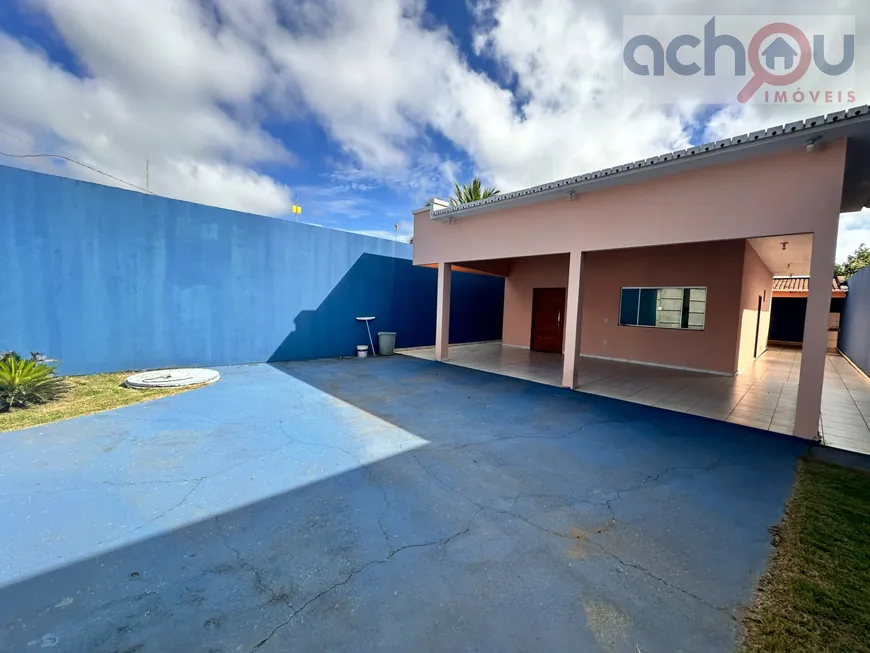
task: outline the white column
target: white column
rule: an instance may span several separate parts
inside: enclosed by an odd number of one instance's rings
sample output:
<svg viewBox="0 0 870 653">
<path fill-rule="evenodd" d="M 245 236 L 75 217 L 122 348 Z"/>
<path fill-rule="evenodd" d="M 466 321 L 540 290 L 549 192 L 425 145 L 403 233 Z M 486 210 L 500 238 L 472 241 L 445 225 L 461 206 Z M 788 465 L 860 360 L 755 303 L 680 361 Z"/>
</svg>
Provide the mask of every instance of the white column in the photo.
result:
<svg viewBox="0 0 870 653">
<path fill-rule="evenodd" d="M 818 429 L 826 358 L 827 338 L 839 216 L 835 215 L 829 219 L 823 230 L 816 231 L 813 235 L 810 276 L 809 284 L 794 430 L 794 435 L 808 439 L 815 439 L 818 435 Z"/>
<path fill-rule="evenodd" d="M 437 305 L 435 360 L 440 361 L 447 360 L 449 353 L 450 300 L 452 267 L 450 263 L 438 263 Z"/>
<path fill-rule="evenodd" d="M 571 252 L 570 257 L 568 284 L 566 299 L 564 346 L 562 387 L 574 388 L 576 379 L 576 366 L 580 351 L 580 338 L 582 314 L 583 266 L 584 252 Z"/>
</svg>

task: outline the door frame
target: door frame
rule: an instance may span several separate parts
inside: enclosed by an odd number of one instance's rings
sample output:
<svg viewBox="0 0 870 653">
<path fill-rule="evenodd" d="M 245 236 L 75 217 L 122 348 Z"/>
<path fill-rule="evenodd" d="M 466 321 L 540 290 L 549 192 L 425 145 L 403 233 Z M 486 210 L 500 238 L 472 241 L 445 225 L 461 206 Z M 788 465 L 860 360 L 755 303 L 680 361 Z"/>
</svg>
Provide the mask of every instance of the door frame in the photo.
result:
<svg viewBox="0 0 870 653">
<path fill-rule="evenodd" d="M 547 287 L 536 287 L 532 288 L 531 321 L 529 348 L 530 351 L 538 351 L 534 349 L 535 326 L 535 308 L 537 293 L 540 290 L 560 290 L 564 291 L 565 299 L 558 323 L 561 330 L 561 341 L 560 354 L 564 353 L 564 316 L 567 306 L 567 287 L 545 286 Z M 545 353 L 556 353 L 554 352 L 542 352 Z"/>
<path fill-rule="evenodd" d="M 757 315 L 755 335 L 754 354 L 754 359 L 758 358 L 759 354 L 758 352 L 759 346 L 760 325 L 761 315 L 763 304 L 763 297 L 759 294 L 757 305 Z"/>
</svg>

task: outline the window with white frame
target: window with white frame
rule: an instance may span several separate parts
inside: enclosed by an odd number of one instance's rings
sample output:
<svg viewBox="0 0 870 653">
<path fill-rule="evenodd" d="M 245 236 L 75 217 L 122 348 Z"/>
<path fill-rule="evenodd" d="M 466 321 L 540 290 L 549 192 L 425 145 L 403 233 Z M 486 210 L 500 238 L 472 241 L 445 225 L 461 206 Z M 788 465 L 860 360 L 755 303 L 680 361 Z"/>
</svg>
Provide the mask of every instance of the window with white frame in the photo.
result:
<svg viewBox="0 0 870 653">
<path fill-rule="evenodd" d="M 705 326 L 706 303 L 707 289 L 702 287 L 667 287 L 661 288 L 625 287 L 621 290 L 619 320 L 619 326 L 636 326 L 678 329 L 703 330 Z"/>
</svg>

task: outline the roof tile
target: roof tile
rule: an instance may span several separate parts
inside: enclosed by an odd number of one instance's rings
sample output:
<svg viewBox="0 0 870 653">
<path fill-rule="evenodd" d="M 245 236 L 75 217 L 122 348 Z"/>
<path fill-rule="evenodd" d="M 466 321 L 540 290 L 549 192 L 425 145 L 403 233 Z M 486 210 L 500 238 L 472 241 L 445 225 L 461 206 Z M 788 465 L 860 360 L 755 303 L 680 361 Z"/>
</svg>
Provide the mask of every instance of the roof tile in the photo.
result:
<svg viewBox="0 0 870 653">
<path fill-rule="evenodd" d="M 774 278 L 772 288 L 773 292 L 785 292 L 804 293 L 808 292 L 808 287 L 809 277 L 790 277 L 788 278 Z M 837 278 L 832 278 L 832 291 L 840 291 L 844 289 Z"/>
</svg>

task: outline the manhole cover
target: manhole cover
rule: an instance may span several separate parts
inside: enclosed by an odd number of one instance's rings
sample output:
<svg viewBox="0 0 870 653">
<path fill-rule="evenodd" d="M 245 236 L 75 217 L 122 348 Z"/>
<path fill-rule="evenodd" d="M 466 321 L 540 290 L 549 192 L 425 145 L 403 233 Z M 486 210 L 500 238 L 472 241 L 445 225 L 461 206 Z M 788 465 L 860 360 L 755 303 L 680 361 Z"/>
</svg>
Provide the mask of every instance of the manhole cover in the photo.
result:
<svg viewBox="0 0 870 653">
<path fill-rule="evenodd" d="M 214 383 L 220 379 L 219 372 L 209 369 L 171 369 L 139 373 L 131 376 L 126 380 L 126 386 L 133 388 L 180 387 L 191 385 Z"/>
</svg>

